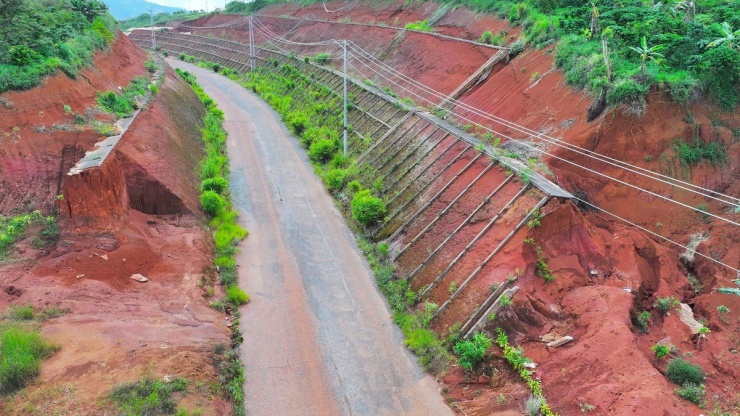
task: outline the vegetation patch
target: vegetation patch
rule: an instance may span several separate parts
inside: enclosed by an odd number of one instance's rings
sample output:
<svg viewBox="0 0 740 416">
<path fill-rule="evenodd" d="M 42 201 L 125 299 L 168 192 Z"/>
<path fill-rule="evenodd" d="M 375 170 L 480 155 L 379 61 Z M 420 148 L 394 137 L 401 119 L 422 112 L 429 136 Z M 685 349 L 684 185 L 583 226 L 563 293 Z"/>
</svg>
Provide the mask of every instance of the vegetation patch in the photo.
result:
<svg viewBox="0 0 740 416">
<path fill-rule="evenodd" d="M 0 216 L 0 258 L 4 257 L 12 247 L 14 243 L 23 237 L 28 227 L 41 227 L 39 234 L 34 240 L 33 244 L 35 248 L 41 248 L 56 241 L 59 235 L 58 225 L 54 216 L 45 216 L 39 211 L 33 211 L 32 213 L 19 215 L 10 217 L 4 217 Z"/>
<path fill-rule="evenodd" d="M 249 302 L 249 296 L 237 286 L 237 266 L 234 257 L 237 251 L 236 245 L 249 234 L 236 221 L 238 214 L 233 208 L 227 178 L 229 173 L 226 149 L 226 132 L 223 128 L 224 114 L 201 88 L 193 74 L 177 69 L 177 73 L 190 85 L 201 100 L 206 109 L 202 135 L 206 156 L 201 165 L 201 202 L 204 210 L 211 219 L 210 226 L 213 232 L 215 251 L 215 264 L 219 269 L 220 282 L 225 287 L 226 295 L 224 299 L 211 303 L 215 308 L 224 311 L 228 309 L 232 310 L 232 349 L 224 353 L 219 367 L 221 372 L 220 379 L 224 395 L 232 401 L 234 415 L 239 416 L 244 414 L 244 400 L 243 385 L 244 381 L 243 366 L 239 357 L 237 350 L 243 339 L 239 331 L 239 312 L 238 307 Z"/>
<path fill-rule="evenodd" d="M 131 81 L 129 85 L 123 89 L 120 95 L 113 91 L 109 91 L 97 94 L 97 102 L 100 108 L 109 113 L 113 113 L 120 118 L 130 116 L 137 107 L 137 100 L 143 100 L 150 94 L 150 83 L 148 77 L 137 77 Z"/>
<path fill-rule="evenodd" d="M 19 325 L 8 325 L 0 328 L 0 394 L 7 394 L 23 388 L 27 385 L 39 374 L 41 362 L 52 355 L 58 348 L 46 342 L 40 334 L 34 330 Z"/>
<path fill-rule="evenodd" d="M 177 401 L 187 393 L 187 381 L 181 377 L 171 381 L 156 380 L 150 377 L 145 377 L 138 381 L 128 383 L 115 387 L 110 393 L 110 398 L 115 408 L 120 416 L 159 415 L 171 415 L 177 413 Z"/>
<path fill-rule="evenodd" d="M 675 145 L 675 149 L 680 159 L 682 164 L 694 166 L 705 160 L 709 162 L 712 166 L 716 166 L 727 163 L 729 159 L 725 147 L 719 142 L 705 142 L 696 138 L 693 142 L 679 141 Z"/>
<path fill-rule="evenodd" d="M 10 90 L 25 90 L 35 87 L 46 76 L 55 74 L 59 70 L 76 79 L 79 70 L 90 63 L 95 52 L 106 47 L 114 40 L 117 29 L 116 21 L 106 12 L 107 6 L 102 2 L 95 0 L 75 0 L 67 2 L 62 0 L 15 0 L 3 2 L 0 6 L 0 23 L 3 29 L 0 33 L 0 93 Z"/>
</svg>

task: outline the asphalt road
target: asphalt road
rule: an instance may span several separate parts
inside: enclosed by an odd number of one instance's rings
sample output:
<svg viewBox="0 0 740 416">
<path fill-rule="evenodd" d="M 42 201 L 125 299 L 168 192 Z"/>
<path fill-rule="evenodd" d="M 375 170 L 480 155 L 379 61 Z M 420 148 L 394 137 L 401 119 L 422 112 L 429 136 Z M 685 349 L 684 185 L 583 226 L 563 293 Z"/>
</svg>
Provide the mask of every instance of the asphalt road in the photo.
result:
<svg viewBox="0 0 740 416">
<path fill-rule="evenodd" d="M 412 354 L 405 348 L 402 334 L 392 322 L 390 310 L 374 282 L 374 277 L 332 199 L 314 173 L 304 152 L 271 108 L 250 92 L 227 78 L 187 63 L 169 59 L 170 64 L 194 73 L 205 90 L 225 113 L 230 158 L 232 195 L 243 224 L 251 233 L 240 246 L 241 252 L 238 256 L 240 286 L 250 294 L 251 302 L 242 309 L 241 329 L 245 340 L 241 350 L 245 366 L 245 397 L 247 414 L 257 416 L 268 415 L 451 415 L 440 394 L 438 384 L 421 370 Z"/>
</svg>

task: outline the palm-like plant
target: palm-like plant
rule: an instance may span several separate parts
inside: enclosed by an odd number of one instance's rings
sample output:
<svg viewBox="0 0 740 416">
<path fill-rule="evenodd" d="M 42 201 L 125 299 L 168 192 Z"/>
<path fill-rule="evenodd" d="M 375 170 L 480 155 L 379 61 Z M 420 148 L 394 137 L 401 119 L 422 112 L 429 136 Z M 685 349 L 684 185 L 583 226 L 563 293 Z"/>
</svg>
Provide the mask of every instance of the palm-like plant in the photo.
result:
<svg viewBox="0 0 740 416">
<path fill-rule="evenodd" d="M 724 36 L 716 39 L 711 42 L 707 45 L 707 48 L 718 46 L 725 44 L 732 48 L 740 49 L 740 29 L 733 31 L 729 23 L 723 22 L 721 26 L 721 29 L 724 35 Z"/>
<path fill-rule="evenodd" d="M 694 1 L 686 0 L 678 2 L 675 6 L 675 10 L 682 11 L 685 15 L 684 19 L 687 23 L 695 21 L 696 5 Z"/>
<path fill-rule="evenodd" d="M 72 9 L 81 13 L 89 20 L 91 21 L 98 15 L 102 14 L 106 12 L 108 8 L 107 4 L 101 1 L 97 0 L 69 0 L 69 4 Z"/>
<path fill-rule="evenodd" d="M 644 75 L 647 61 L 649 60 L 657 62 L 665 56 L 657 52 L 662 49 L 664 45 L 655 45 L 648 48 L 646 37 L 643 36 L 641 40 L 641 45 L 638 47 L 628 47 L 632 50 L 640 55 L 641 61 L 641 75 Z"/>
</svg>

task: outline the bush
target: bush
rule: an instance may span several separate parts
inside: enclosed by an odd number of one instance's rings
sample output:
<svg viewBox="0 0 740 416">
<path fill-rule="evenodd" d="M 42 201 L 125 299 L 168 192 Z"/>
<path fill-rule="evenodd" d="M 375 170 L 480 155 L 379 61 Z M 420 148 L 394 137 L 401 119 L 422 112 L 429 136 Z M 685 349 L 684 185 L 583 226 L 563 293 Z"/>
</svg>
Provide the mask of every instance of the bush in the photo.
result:
<svg viewBox="0 0 740 416">
<path fill-rule="evenodd" d="M 688 383 L 675 391 L 680 397 L 697 405 L 701 405 L 705 394 L 705 388 L 703 384 Z"/>
<path fill-rule="evenodd" d="M 301 135 L 305 131 L 308 126 L 309 121 L 307 116 L 301 112 L 296 111 L 289 113 L 286 117 L 286 121 L 296 135 Z"/>
<path fill-rule="evenodd" d="M 150 60 L 145 61 L 144 65 L 148 72 L 152 73 L 153 74 L 154 73 L 158 70 L 158 66 L 154 60 L 152 59 L 148 59 Z"/>
<path fill-rule="evenodd" d="M 224 190 L 228 188 L 229 184 L 225 178 L 221 176 L 213 176 L 215 177 L 210 177 L 203 180 L 201 184 L 201 191 L 213 191 L 219 194 L 221 194 Z"/>
<path fill-rule="evenodd" d="M 366 226 L 371 225 L 383 219 L 386 213 L 386 206 L 382 199 L 372 196 L 369 190 L 363 190 L 356 193 L 355 194 L 351 202 L 352 215 L 358 222 Z"/>
<path fill-rule="evenodd" d="M 49 357 L 56 349 L 45 341 L 39 334 L 19 327 L 6 327 L 0 334 L 0 393 L 5 394 L 23 388 L 34 378 L 39 374 L 40 366 L 42 360 Z"/>
<path fill-rule="evenodd" d="M 608 92 L 606 98 L 608 106 L 617 106 L 621 105 L 625 107 L 626 112 L 631 115 L 640 116 L 644 115 L 647 106 L 646 99 L 649 88 L 633 79 L 626 79 L 615 85 L 614 89 Z"/>
<path fill-rule="evenodd" d="M 238 306 L 243 305 L 249 302 L 249 296 L 241 289 L 237 286 L 231 286 L 226 289 L 226 297 L 229 303 L 233 305 Z"/>
<path fill-rule="evenodd" d="M 705 377 L 703 370 L 698 366 L 690 363 L 680 358 L 676 358 L 669 363 L 666 372 L 668 378 L 673 382 L 682 386 L 691 383 L 699 385 L 704 383 Z"/>
<path fill-rule="evenodd" d="M 310 160 L 321 163 L 325 163 L 330 160 L 332 156 L 336 150 L 336 144 L 334 140 L 325 139 L 321 139 L 312 143 L 309 148 L 309 152 L 308 152 Z"/>
<path fill-rule="evenodd" d="M 738 85 L 740 85 L 740 52 L 728 47 L 723 46 L 711 49 L 702 55 L 702 61 L 700 65 L 701 77 L 707 90 L 712 98 L 718 103 L 723 110 L 730 111 L 734 108 L 740 99 L 740 91 Z"/>
<path fill-rule="evenodd" d="M 660 344 L 656 344 L 656 345 L 652 347 L 652 349 L 654 353 L 657 358 L 661 358 L 667 356 L 670 352 L 670 350 L 668 346 Z"/>
<path fill-rule="evenodd" d="M 132 113 L 134 109 L 133 107 L 133 103 L 128 100 L 125 97 L 117 95 L 114 91 L 108 91 L 104 93 L 98 93 L 98 97 L 97 100 L 98 104 L 102 109 L 119 117 L 124 117 Z"/>
<path fill-rule="evenodd" d="M 713 167 L 728 162 L 728 156 L 725 148 L 720 142 L 712 142 L 706 143 L 699 139 L 690 142 L 678 141 L 674 147 L 677 152 L 682 163 L 686 165 L 697 165 L 703 160 L 708 160 Z"/>
<path fill-rule="evenodd" d="M 35 316 L 34 310 L 31 305 L 22 305 L 20 306 L 12 306 L 7 309 L 4 315 L 6 319 L 14 321 L 26 321 L 33 320 Z"/>
<path fill-rule="evenodd" d="M 315 63 L 320 64 L 318 65 L 323 65 L 327 63 L 330 57 L 331 56 L 327 53 L 318 53 L 314 58 Z"/>
<path fill-rule="evenodd" d="M 324 181 L 327 187 L 330 191 L 341 190 L 344 186 L 345 181 L 347 173 L 344 169 L 330 169 L 324 177 Z"/>
<path fill-rule="evenodd" d="M 429 24 L 427 20 L 423 20 L 415 22 L 410 22 L 405 25 L 406 30 L 407 29 L 426 32 L 431 32 L 435 31 L 433 29 Z"/>
<path fill-rule="evenodd" d="M 461 367 L 469 371 L 470 371 L 482 361 L 485 355 L 486 350 L 491 346 L 492 340 L 484 334 L 478 331 L 471 340 L 458 341 L 453 348 L 454 352 L 459 355 L 458 362 Z"/>
<path fill-rule="evenodd" d="M 513 59 L 515 57 L 519 55 L 523 51 L 525 47 L 525 43 L 521 40 L 516 41 L 510 45 L 510 48 L 509 57 Z"/>
<path fill-rule="evenodd" d="M 217 193 L 213 191 L 209 190 L 202 193 L 200 197 L 201 204 L 204 211 L 212 217 L 217 215 L 225 206 L 225 202 L 223 198 Z"/>
<path fill-rule="evenodd" d="M 670 313 L 671 308 L 677 307 L 680 303 L 678 299 L 674 296 L 663 298 L 658 297 L 656 301 L 654 302 L 653 306 L 659 310 L 665 316 L 669 311 Z"/>
<path fill-rule="evenodd" d="M 9 48 L 9 55 L 11 63 L 18 66 L 24 66 L 29 64 L 38 57 L 38 54 L 32 49 L 27 46 L 23 45 L 18 45 Z"/>
<path fill-rule="evenodd" d="M 185 393 L 187 390 L 187 383 L 185 379 L 178 378 L 172 381 L 160 381 L 146 376 L 142 380 L 124 384 L 116 387 L 110 392 L 110 397 L 116 409 L 123 415 L 147 415 L 174 414 L 177 410 L 177 404 L 175 398 L 175 393 Z"/>
</svg>

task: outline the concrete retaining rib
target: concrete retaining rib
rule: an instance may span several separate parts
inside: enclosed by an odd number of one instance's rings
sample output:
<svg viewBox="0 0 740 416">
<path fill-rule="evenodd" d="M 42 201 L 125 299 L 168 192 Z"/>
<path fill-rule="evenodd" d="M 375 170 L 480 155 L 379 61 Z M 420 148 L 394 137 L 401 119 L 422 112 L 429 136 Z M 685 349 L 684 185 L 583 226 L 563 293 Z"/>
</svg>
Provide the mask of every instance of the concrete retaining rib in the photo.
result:
<svg viewBox="0 0 740 416">
<path fill-rule="evenodd" d="M 458 202 L 480 179 L 487 174 L 490 169 L 496 164 L 490 162 L 473 180 L 441 211 L 437 215 L 434 219 L 430 222 L 404 247 L 396 254 L 396 258 L 400 257 L 405 252 L 423 236 L 428 231 L 450 210 L 452 206 Z"/>
<path fill-rule="evenodd" d="M 393 146 L 393 144 L 400 140 L 402 138 L 422 120 L 415 116 L 413 122 L 409 123 L 410 117 L 407 121 L 408 126 L 401 132 L 397 130 L 392 134 L 387 136 L 384 142 L 391 138 L 393 139 L 390 142 L 385 148 L 385 150 L 380 149 L 381 142 L 378 143 L 376 155 L 372 159 L 362 163 L 375 167 L 374 166 L 374 162 L 380 158 L 385 152 L 387 150 Z"/>
<path fill-rule="evenodd" d="M 504 205 L 495 216 L 491 218 L 484 228 L 466 245 L 447 266 L 437 277 L 437 278 L 422 291 L 419 296 L 422 297 L 426 296 L 442 280 L 463 257 L 491 228 L 506 212 L 520 196 L 524 194 L 528 187 L 524 186 L 521 190 Z"/>
<path fill-rule="evenodd" d="M 389 240 L 393 240 L 411 224 L 416 218 L 419 215 L 433 202 L 447 190 L 458 178 L 478 161 L 483 154 L 479 153 L 451 179 L 436 193 L 400 227 L 389 238 Z M 396 256 L 393 257 L 394 261 Z"/>
<path fill-rule="evenodd" d="M 434 130 L 422 138 L 416 140 L 416 144 L 406 152 L 405 156 L 399 161 L 392 165 L 391 169 L 388 174 L 395 172 L 398 167 L 401 166 L 425 144 L 429 144 L 426 142 L 435 134 L 440 131 L 438 128 L 434 128 Z M 430 151 L 443 140 L 445 136 L 436 142 L 430 147 Z M 409 143 L 413 143 L 410 140 Z"/>
<path fill-rule="evenodd" d="M 388 223 L 392 220 L 410 204 L 414 200 L 430 185 L 439 177 L 451 166 L 461 158 L 467 151 L 471 149 L 471 146 L 467 146 L 452 160 L 449 162 L 436 174 L 427 182 L 410 198 L 404 203 L 404 205 L 397 210 L 387 219 L 385 223 Z M 402 191 L 391 199 L 388 204 L 389 205 L 411 185 L 411 182 Z M 441 156 L 441 155 L 433 161 L 429 166 L 432 166 Z"/>
<path fill-rule="evenodd" d="M 488 321 L 488 317 L 493 313 L 497 312 L 501 307 L 501 300 L 502 296 L 507 296 L 510 300 L 519 289 L 519 287 L 515 286 L 507 290 L 508 281 L 501 284 L 486 300 L 483 305 L 490 305 L 489 307 L 481 306 L 474 312 L 472 317 L 465 323 L 461 330 L 464 339 L 467 339 L 484 326 Z"/>
<path fill-rule="evenodd" d="M 411 180 L 408 183 L 402 191 L 398 191 L 397 195 L 403 192 L 409 185 L 417 180 L 433 165 L 436 159 L 429 160 L 425 158 L 444 140 L 451 136 L 445 133 L 438 142 L 431 146 L 410 166 L 400 175 L 397 175 L 396 180 L 392 183 L 388 184 L 388 189 L 392 189 L 398 184 L 414 169 L 420 165 L 422 161 L 427 161 L 430 163 Z M 449 145 L 439 154 L 443 155 L 459 142 L 453 139 Z M 395 197 L 395 195 L 389 202 L 392 202 Z"/>
<path fill-rule="evenodd" d="M 405 117 L 396 124 L 389 129 L 380 139 L 375 141 L 371 147 L 367 149 L 364 153 L 357 158 L 357 164 L 363 163 L 364 158 L 371 153 L 373 149 L 378 146 L 380 142 L 384 141 L 388 137 L 410 118 L 412 115 L 412 113 L 408 112 Z"/>
<path fill-rule="evenodd" d="M 496 194 L 508 184 L 513 177 L 513 175 L 509 175 L 491 193 L 470 213 L 462 223 L 439 244 L 407 277 L 411 281 L 445 245 L 467 225 L 490 201 Z"/>
<path fill-rule="evenodd" d="M 548 201 L 550 196 L 545 195 L 535 207 L 531 209 L 517 225 L 499 244 L 468 277 L 464 281 L 445 303 L 439 307 L 432 319 L 434 319 L 440 315 L 472 280 L 493 258 L 526 223 L 532 215 Z"/>
<path fill-rule="evenodd" d="M 388 156 L 381 160 L 379 165 L 373 164 L 374 168 L 379 171 L 384 167 L 399 154 L 410 144 L 417 140 L 417 136 L 432 125 L 428 123 L 424 124 L 425 123 L 419 124 L 418 120 L 408 131 L 398 137 L 394 142 L 389 144 L 385 151 L 381 152 L 381 155 Z M 391 150 L 395 148 L 395 151 Z"/>
</svg>

